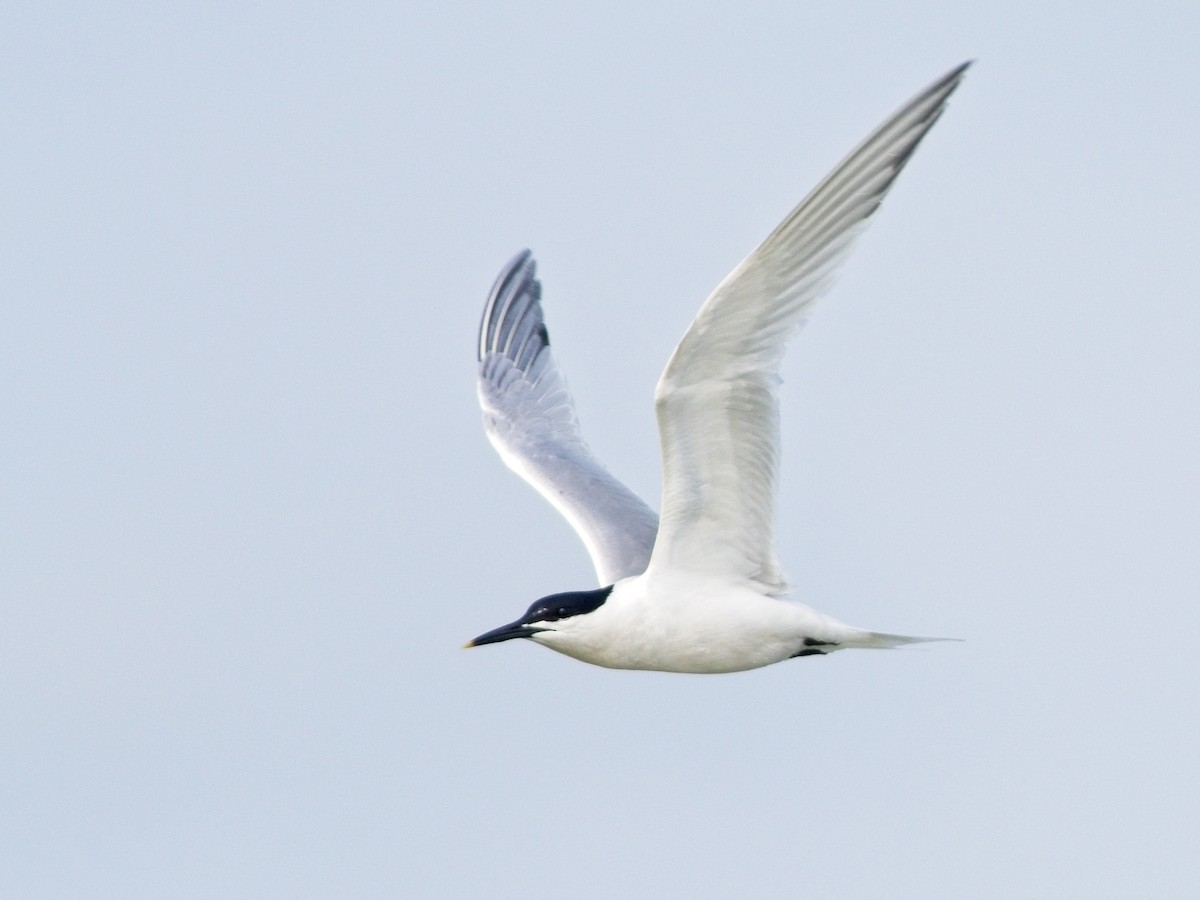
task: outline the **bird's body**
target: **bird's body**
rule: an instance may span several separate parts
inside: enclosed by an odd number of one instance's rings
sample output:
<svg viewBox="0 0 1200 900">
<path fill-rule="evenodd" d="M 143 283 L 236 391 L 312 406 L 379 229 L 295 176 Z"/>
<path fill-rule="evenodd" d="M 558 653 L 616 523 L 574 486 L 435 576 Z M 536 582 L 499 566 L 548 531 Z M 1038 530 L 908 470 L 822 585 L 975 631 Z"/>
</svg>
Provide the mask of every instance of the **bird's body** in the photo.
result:
<svg viewBox="0 0 1200 900">
<path fill-rule="evenodd" d="M 585 541 L 603 588 L 542 597 L 519 620 L 476 638 L 469 646 L 525 637 L 583 661 L 606 667 L 697 673 L 733 672 L 852 647 L 890 647 L 929 639 L 886 634 L 854 628 L 785 597 L 787 589 L 774 552 L 775 479 L 778 466 L 778 369 L 787 339 L 803 324 L 837 267 L 961 79 L 965 64 L 922 92 L 869 136 L 713 291 L 675 351 L 654 393 L 662 446 L 664 484 L 661 520 L 594 458 L 582 437 L 565 381 L 551 354 L 534 262 L 528 250 L 517 255 L 500 274 L 488 299 L 481 327 L 479 391 L 487 434 L 505 462 L 559 509 Z"/>
<path fill-rule="evenodd" d="M 534 639 L 569 656 L 603 667 L 690 673 L 726 673 L 756 668 L 799 656 L 816 655 L 851 646 L 879 646 L 880 636 L 847 626 L 805 605 L 766 595 L 744 582 L 727 581 L 687 572 L 673 572 L 666 576 L 647 574 L 618 581 L 604 603 L 587 615 L 579 616 L 569 633 L 548 630 L 535 635 Z"/>
</svg>

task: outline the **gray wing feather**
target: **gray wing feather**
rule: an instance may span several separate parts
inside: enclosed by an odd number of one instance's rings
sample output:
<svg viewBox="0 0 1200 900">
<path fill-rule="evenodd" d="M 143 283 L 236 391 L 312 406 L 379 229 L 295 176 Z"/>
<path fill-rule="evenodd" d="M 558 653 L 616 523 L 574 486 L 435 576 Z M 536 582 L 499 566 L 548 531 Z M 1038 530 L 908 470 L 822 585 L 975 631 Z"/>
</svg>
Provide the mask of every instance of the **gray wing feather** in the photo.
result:
<svg viewBox="0 0 1200 900">
<path fill-rule="evenodd" d="M 774 527 L 778 441 L 778 372 L 786 341 L 799 328 L 922 138 L 938 119 L 967 66 L 954 69 L 902 107 L 841 162 L 709 296 L 671 358 L 656 389 L 664 474 L 662 521 L 652 565 L 715 572 L 751 579 L 771 594 L 786 588 L 775 555 Z"/>
<path fill-rule="evenodd" d="M 658 529 L 658 516 L 596 459 L 584 441 L 565 380 L 552 355 L 541 304 L 541 286 L 536 277 L 536 264 L 529 249 L 517 254 L 500 272 L 486 302 L 480 327 L 478 391 L 487 436 L 506 464 L 542 494 L 571 524 L 585 544 L 602 586 L 645 571 Z"/>
</svg>

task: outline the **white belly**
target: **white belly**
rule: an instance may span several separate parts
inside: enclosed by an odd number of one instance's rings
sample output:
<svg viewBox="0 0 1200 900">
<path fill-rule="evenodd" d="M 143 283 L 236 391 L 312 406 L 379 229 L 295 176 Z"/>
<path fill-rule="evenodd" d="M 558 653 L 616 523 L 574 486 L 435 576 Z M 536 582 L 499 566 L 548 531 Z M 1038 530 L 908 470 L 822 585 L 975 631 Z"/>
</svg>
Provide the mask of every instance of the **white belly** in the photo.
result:
<svg viewBox="0 0 1200 900">
<path fill-rule="evenodd" d="M 645 575 L 619 582 L 603 606 L 573 622 L 565 619 L 561 630 L 539 633 L 534 640 L 572 657 L 603 667 L 690 673 L 725 673 L 757 668 L 790 658 L 804 647 L 804 637 L 823 637 L 840 624 L 805 606 L 769 597 L 747 586 L 720 584 L 698 579 L 673 579 L 669 585 L 648 583 Z"/>
</svg>

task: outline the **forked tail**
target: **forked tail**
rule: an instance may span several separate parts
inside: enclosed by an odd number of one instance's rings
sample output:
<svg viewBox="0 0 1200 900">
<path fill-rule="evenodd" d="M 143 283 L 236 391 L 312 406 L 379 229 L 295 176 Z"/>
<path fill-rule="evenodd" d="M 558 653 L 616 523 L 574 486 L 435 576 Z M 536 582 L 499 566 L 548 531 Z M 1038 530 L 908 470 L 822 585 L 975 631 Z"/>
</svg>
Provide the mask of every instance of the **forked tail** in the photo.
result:
<svg viewBox="0 0 1200 900">
<path fill-rule="evenodd" d="M 865 631 L 859 631 L 841 643 L 845 647 L 852 647 L 872 649 L 889 649 L 916 643 L 947 641 L 957 641 L 962 640 L 957 638 L 914 636 L 893 634 Z"/>
<path fill-rule="evenodd" d="M 825 655 L 840 650 L 853 648 L 870 649 L 889 649 L 917 643 L 961 640 L 956 638 L 914 636 L 874 632 L 846 625 L 826 617 L 824 629 L 814 631 L 804 638 L 803 645 L 793 656 L 798 657 L 814 655 Z"/>
</svg>

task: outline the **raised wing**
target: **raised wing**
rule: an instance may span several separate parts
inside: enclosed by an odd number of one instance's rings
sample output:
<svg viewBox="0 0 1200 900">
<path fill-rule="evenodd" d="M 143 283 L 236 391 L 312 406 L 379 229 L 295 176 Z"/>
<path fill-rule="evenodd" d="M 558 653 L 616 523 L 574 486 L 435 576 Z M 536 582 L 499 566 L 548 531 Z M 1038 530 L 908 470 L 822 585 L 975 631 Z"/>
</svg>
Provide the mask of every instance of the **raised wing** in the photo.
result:
<svg viewBox="0 0 1200 900">
<path fill-rule="evenodd" d="M 768 593 L 781 593 L 786 587 L 776 559 L 774 540 L 776 480 L 779 453 L 777 383 L 786 340 L 800 327 L 916 147 L 943 111 L 947 99 L 959 83 L 969 63 L 956 68 L 905 105 L 841 162 L 709 296 L 669 361 L 655 391 L 664 473 L 662 519 L 650 569 L 666 566 L 750 579 Z"/>
<path fill-rule="evenodd" d="M 481 321 L 478 352 L 479 366 L 478 389 L 486 434 L 506 464 L 542 494 L 566 518 L 584 542 L 602 586 L 645 571 L 658 529 L 658 518 L 648 506 L 607 471 L 584 443 L 568 388 L 551 352 L 540 301 L 541 289 L 531 252 L 524 249 L 503 268 L 492 288 Z"/>
</svg>

